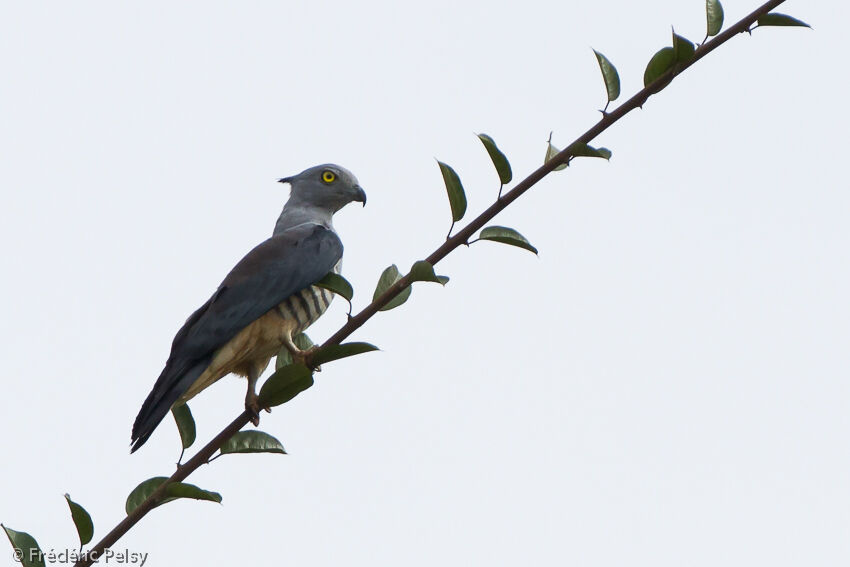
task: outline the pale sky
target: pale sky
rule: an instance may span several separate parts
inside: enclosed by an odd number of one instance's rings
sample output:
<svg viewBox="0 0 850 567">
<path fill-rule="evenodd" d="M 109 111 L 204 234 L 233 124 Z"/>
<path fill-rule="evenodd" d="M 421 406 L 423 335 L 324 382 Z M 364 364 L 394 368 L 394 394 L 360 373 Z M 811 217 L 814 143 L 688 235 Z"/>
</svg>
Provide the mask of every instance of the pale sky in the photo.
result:
<svg viewBox="0 0 850 567">
<path fill-rule="evenodd" d="M 494 221 L 517 229 L 541 250 L 539 255 L 485 241 L 459 250 L 438 266 L 449 285 L 418 284 L 408 304 L 374 318 L 351 339 L 373 342 L 383 351 L 326 365 L 312 389 L 263 417 L 260 429 L 280 438 L 290 455 L 226 455 L 187 480 L 223 495 L 223 504 L 180 500 L 152 512 L 115 547 L 149 555 L 146 565 L 422 565 L 740 566 L 843 565 L 850 563 L 850 325 L 848 247 L 846 3 L 789 1 L 779 9 L 812 23 L 814 29 L 767 28 L 733 39 L 594 142 L 614 151 L 611 162 L 587 159 L 547 178 Z M 640 88 L 646 61 L 676 32 L 700 42 L 706 29 L 702 1 L 649 0 L 642 2 L 144 2 L 5 2 L 0 28 L 3 205 L 0 212 L 3 386 L 0 408 L 4 465 L 0 474 L 0 522 L 33 535 L 45 551 L 74 548 L 77 540 L 63 496 L 66 491 L 93 515 L 96 542 L 123 517 L 125 497 L 140 480 L 173 472 L 180 441 L 169 417 L 137 454 L 129 455 L 130 425 L 166 360 L 173 334 L 245 253 L 269 235 L 289 190 L 275 181 L 318 163 L 337 162 L 356 173 L 370 200 L 337 214 L 336 225 L 345 245 L 344 274 L 355 287 L 355 310 L 367 305 L 382 269 L 394 262 L 403 270 L 441 244 L 451 219 L 436 158 L 453 166 L 467 187 L 470 219 L 495 199 L 499 181 L 475 133 L 488 132 L 510 159 L 517 182 L 541 164 L 550 130 L 561 148 L 597 121 L 606 94 L 591 47 L 604 52 L 620 71 L 624 100 Z M 231 376 L 191 403 L 203 444 L 242 410 L 245 382 Z M 339 299 L 308 334 L 320 342 L 345 322 L 345 303 Z M 725 0 L 729 25 L 758 5 L 752 0 Z M 12 564 L 12 550 L 0 543 L 0 565 Z"/>
</svg>

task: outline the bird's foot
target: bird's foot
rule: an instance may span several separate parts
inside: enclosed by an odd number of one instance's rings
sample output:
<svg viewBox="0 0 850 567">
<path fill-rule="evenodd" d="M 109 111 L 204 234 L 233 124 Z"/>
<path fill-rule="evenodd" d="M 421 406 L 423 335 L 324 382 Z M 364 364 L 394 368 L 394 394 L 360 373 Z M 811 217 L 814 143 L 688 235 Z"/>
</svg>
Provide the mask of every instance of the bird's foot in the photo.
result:
<svg viewBox="0 0 850 567">
<path fill-rule="evenodd" d="M 260 417 L 259 413 L 261 408 L 259 407 L 258 396 L 255 392 L 249 391 L 246 397 L 245 404 L 245 408 L 251 416 L 250 419 L 254 426 L 259 426 L 260 421 Z"/>
<path fill-rule="evenodd" d="M 305 350 L 299 350 L 295 353 L 291 353 L 293 363 L 303 365 L 315 372 L 321 372 L 321 365 L 314 365 L 310 360 L 313 354 L 317 351 L 319 347 L 315 345 Z"/>
</svg>

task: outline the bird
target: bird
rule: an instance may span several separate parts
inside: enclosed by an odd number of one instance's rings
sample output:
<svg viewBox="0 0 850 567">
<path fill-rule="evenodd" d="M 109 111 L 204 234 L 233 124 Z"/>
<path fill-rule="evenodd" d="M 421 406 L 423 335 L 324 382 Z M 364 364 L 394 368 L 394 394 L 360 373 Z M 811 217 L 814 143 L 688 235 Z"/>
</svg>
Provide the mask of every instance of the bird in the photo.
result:
<svg viewBox="0 0 850 567">
<path fill-rule="evenodd" d="M 324 164 L 309 168 L 296 175 L 278 180 L 291 186 L 290 196 L 276 222 L 272 236 L 248 252 L 227 275 L 209 299 L 189 317 L 173 339 L 170 354 L 161 373 L 143 404 L 133 424 L 131 436 L 131 454 L 139 449 L 173 407 L 181 405 L 224 376 L 233 373 L 248 378 L 245 407 L 252 415 L 256 426 L 259 422 L 259 408 L 256 384 L 272 358 L 284 346 L 291 354 L 294 361 L 303 363 L 310 351 L 302 351 L 293 343 L 293 337 L 314 323 L 327 309 L 334 294 L 314 285 L 330 272 L 340 273 L 343 245 L 332 224 L 332 216 L 350 202 L 366 203 L 366 194 L 354 174 L 339 165 Z"/>
</svg>

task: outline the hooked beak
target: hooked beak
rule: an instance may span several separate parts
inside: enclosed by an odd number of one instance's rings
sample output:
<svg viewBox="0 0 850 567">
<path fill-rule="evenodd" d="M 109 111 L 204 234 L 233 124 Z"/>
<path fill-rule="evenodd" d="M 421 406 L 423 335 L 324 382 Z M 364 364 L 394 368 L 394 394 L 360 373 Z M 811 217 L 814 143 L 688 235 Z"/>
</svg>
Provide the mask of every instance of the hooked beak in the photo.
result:
<svg viewBox="0 0 850 567">
<path fill-rule="evenodd" d="M 361 186 L 357 185 L 353 187 L 355 193 L 352 199 L 353 201 L 362 202 L 364 207 L 366 203 L 367 199 L 365 192 Z"/>
</svg>

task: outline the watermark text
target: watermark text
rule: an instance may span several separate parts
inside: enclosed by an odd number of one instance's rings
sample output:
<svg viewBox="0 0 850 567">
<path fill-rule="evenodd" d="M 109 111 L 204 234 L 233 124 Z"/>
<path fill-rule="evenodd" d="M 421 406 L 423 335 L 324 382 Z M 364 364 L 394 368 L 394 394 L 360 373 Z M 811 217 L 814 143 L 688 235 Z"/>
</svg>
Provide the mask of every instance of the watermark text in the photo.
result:
<svg viewBox="0 0 850 567">
<path fill-rule="evenodd" d="M 148 558 L 148 552 L 137 552 L 126 549 L 107 549 L 100 553 L 80 551 L 76 549 L 52 549 L 45 551 L 35 548 L 26 549 L 14 548 L 14 560 L 19 563 L 25 561 L 33 563 L 41 562 L 49 564 L 72 564 L 88 558 L 105 565 L 133 565 L 144 566 Z"/>
</svg>

